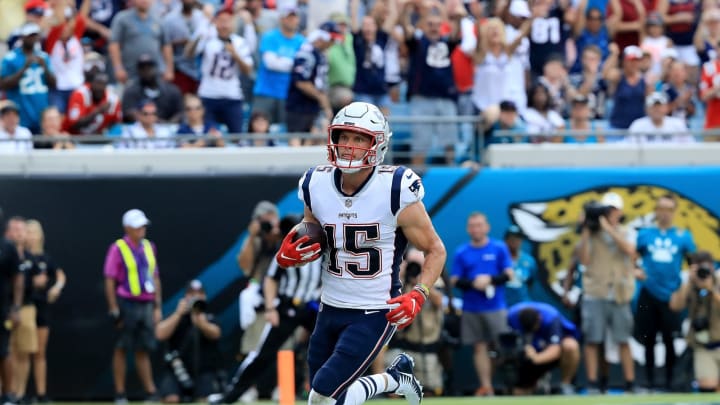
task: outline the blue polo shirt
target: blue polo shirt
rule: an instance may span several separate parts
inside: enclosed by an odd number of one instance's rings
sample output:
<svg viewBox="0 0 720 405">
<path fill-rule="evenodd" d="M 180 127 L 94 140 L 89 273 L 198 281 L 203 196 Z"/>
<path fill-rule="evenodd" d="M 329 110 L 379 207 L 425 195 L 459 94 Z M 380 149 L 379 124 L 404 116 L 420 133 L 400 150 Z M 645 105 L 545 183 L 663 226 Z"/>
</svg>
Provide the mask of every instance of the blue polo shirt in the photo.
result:
<svg viewBox="0 0 720 405">
<path fill-rule="evenodd" d="M 506 302 L 508 306 L 531 300 L 529 292 L 528 282 L 535 278 L 537 270 L 536 261 L 532 256 L 520 250 L 518 257 L 513 263 L 514 278 L 507 283 L 505 292 Z"/>
<path fill-rule="evenodd" d="M 485 275 L 494 276 L 502 274 L 507 269 L 513 267 L 512 258 L 504 242 L 497 240 L 489 239 L 488 243 L 480 247 L 472 246 L 469 242 L 457 248 L 452 269 L 452 276 L 470 280 L 474 280 L 478 275 Z M 505 301 L 505 286 L 495 286 L 495 295 L 489 299 L 483 290 L 470 289 L 464 292 L 463 299 L 463 310 L 469 312 L 484 312 L 501 310 L 506 308 Z"/>
<path fill-rule="evenodd" d="M 520 312 L 526 308 L 530 308 L 534 309 L 540 313 L 540 327 L 532 336 L 532 345 L 537 351 L 541 351 L 553 344 L 560 344 L 563 338 L 568 337 L 579 338 L 579 334 L 576 326 L 562 315 L 559 311 L 550 305 L 544 303 L 534 302 L 527 302 L 514 305 L 509 308 L 507 319 L 508 319 L 508 325 L 515 331 L 522 335 L 523 331 L 520 325 L 519 316 Z"/>
<path fill-rule="evenodd" d="M 670 300 L 672 293 L 678 289 L 681 283 L 680 274 L 684 257 L 696 250 L 694 241 L 689 231 L 673 227 L 666 230 L 662 230 L 656 227 L 639 229 L 636 246 L 638 253 L 642 256 L 643 267 L 647 277 L 643 286 L 650 294 L 659 300 L 666 302 Z"/>
</svg>

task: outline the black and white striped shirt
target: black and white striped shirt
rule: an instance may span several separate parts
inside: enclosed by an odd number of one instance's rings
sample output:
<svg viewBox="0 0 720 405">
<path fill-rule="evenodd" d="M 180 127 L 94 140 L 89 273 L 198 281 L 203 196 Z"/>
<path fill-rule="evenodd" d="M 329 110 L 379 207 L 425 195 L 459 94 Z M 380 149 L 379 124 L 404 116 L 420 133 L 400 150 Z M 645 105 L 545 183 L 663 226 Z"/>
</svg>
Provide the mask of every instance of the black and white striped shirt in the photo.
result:
<svg viewBox="0 0 720 405">
<path fill-rule="evenodd" d="M 292 302 L 295 306 L 312 301 L 319 301 L 321 293 L 321 277 L 322 271 L 320 259 L 300 267 L 293 267 L 286 269 L 279 267 L 276 261 L 272 260 L 266 276 L 273 278 L 278 284 L 278 297 L 281 302 Z"/>
</svg>

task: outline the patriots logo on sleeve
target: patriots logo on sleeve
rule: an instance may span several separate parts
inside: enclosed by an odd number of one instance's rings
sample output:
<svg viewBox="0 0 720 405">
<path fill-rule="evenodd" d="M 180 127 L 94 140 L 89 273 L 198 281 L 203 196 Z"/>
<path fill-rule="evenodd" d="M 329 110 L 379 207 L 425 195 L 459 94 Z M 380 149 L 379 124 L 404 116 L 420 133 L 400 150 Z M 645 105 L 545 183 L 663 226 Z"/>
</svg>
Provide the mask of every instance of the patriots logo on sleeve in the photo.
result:
<svg viewBox="0 0 720 405">
<path fill-rule="evenodd" d="M 409 186 L 409 190 L 416 196 L 418 196 L 420 191 L 422 187 L 422 183 L 420 178 L 418 178 Z"/>
</svg>

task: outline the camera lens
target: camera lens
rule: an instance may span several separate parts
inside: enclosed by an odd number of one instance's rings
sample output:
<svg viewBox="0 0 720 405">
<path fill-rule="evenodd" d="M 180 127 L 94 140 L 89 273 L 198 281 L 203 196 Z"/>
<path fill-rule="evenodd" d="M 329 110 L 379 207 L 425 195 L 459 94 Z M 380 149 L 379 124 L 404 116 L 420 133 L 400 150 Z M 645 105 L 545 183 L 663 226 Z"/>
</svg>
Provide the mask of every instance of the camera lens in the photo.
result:
<svg viewBox="0 0 720 405">
<path fill-rule="evenodd" d="M 273 227 L 272 223 L 271 223 L 267 221 L 264 221 L 260 222 L 260 229 L 262 233 L 268 233 L 272 231 Z"/>
</svg>

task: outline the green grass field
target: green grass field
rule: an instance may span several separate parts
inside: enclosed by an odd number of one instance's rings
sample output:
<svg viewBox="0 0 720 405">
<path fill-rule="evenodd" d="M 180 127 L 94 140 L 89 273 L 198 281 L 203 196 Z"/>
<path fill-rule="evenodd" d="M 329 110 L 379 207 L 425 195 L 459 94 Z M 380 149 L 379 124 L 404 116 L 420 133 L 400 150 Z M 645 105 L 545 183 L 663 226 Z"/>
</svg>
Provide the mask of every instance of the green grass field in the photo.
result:
<svg viewBox="0 0 720 405">
<path fill-rule="evenodd" d="M 516 397 L 479 398 L 471 397 L 443 398 L 428 398 L 423 401 L 423 405 L 467 405 L 471 404 L 490 405 L 613 405 L 641 405 L 645 404 L 652 405 L 688 405 L 715 404 L 720 405 L 720 394 L 656 394 L 652 395 L 616 395 L 594 396 L 550 396 Z M 408 403 L 403 399 L 381 399 L 368 401 L 369 405 L 403 405 Z M 270 401 L 260 401 L 255 403 L 259 405 L 269 405 L 278 403 Z M 112 403 L 77 403 L 81 405 L 112 405 Z M 306 401 L 297 401 L 295 405 L 305 405 Z M 57 405 L 76 404 L 69 402 L 64 402 Z"/>
</svg>

